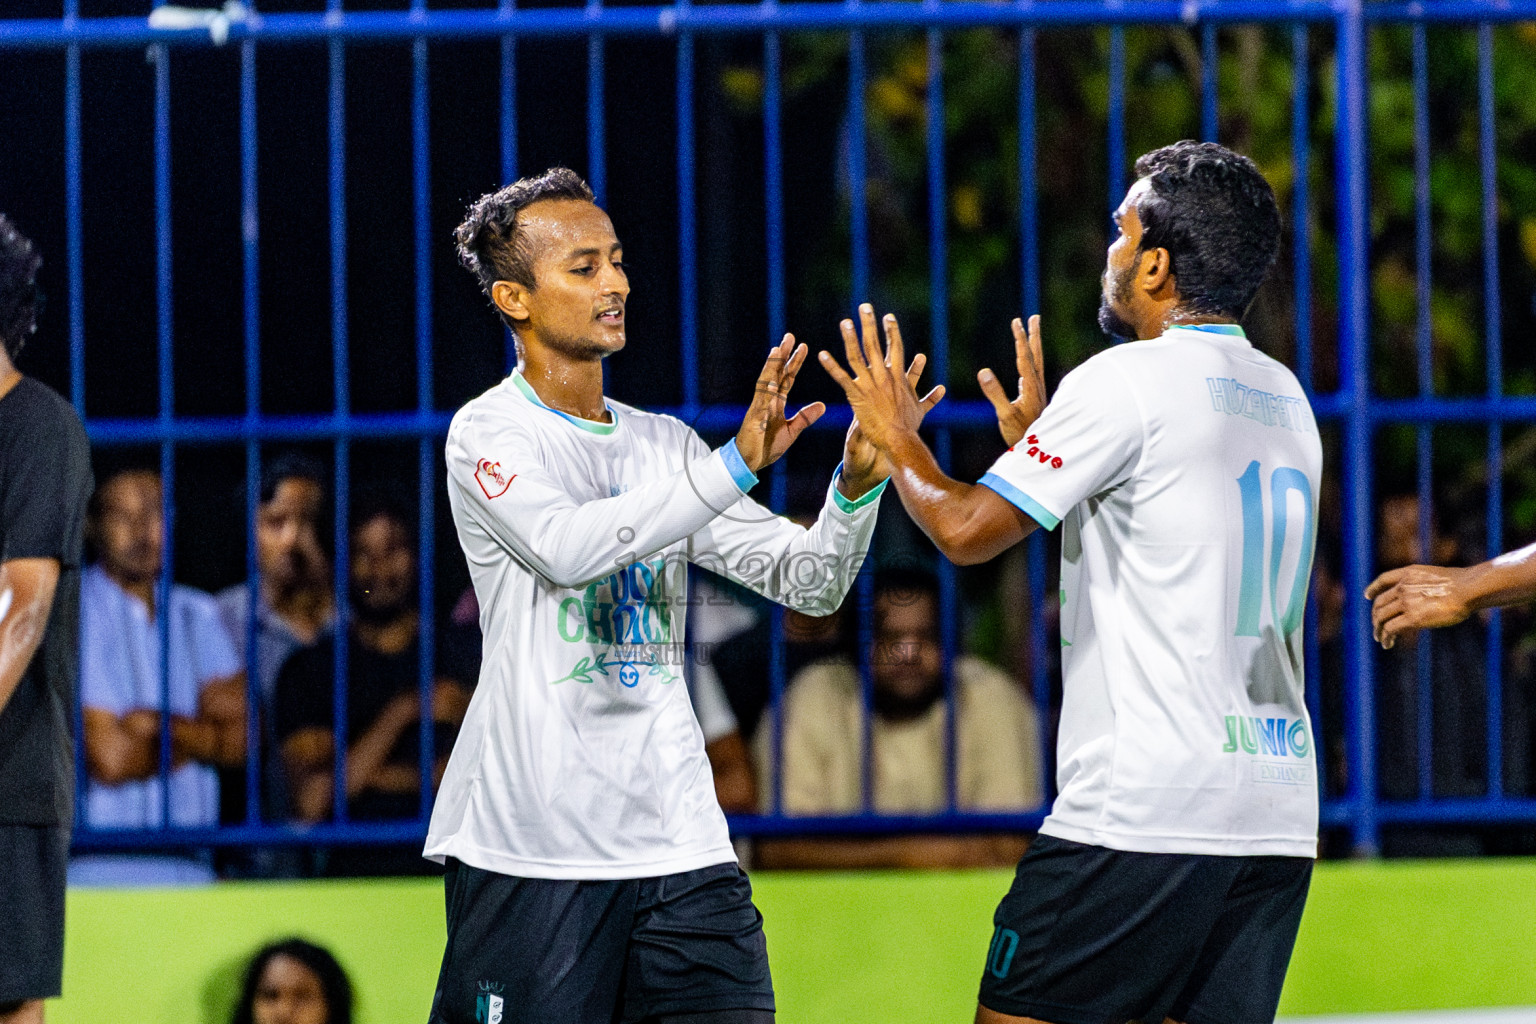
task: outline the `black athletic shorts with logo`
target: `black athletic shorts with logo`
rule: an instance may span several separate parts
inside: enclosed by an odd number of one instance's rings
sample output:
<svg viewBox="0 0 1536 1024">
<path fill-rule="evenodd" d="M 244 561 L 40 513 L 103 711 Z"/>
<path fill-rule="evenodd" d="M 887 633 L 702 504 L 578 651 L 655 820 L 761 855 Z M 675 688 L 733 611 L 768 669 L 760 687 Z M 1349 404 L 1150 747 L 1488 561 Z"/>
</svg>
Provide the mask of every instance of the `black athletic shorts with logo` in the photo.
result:
<svg viewBox="0 0 1536 1024">
<path fill-rule="evenodd" d="M 1216 856 L 1121 852 L 1040 835 L 1020 862 L 1013 885 L 997 909 L 979 999 L 990 1010 L 1060 1024 L 1160 1024 L 1167 1017 L 1188 1024 L 1272 1024 L 1308 890 L 1313 860 L 1276 856 Z"/>
<path fill-rule="evenodd" d="M 0 1010 L 13 1003 L 56 997 L 61 994 L 66 875 L 70 828 L 63 826 L 4 825 L 0 825 L 0 941 L 5 949 L 0 955 Z"/>
<path fill-rule="evenodd" d="M 761 916 L 752 902 L 749 879 L 735 862 L 661 877 L 616 881 L 574 881 L 518 878 L 483 870 L 449 859 L 445 878 L 448 936 L 430 1024 L 629 1024 L 696 1015 L 701 1022 L 771 1021 L 774 1002 Z"/>
</svg>

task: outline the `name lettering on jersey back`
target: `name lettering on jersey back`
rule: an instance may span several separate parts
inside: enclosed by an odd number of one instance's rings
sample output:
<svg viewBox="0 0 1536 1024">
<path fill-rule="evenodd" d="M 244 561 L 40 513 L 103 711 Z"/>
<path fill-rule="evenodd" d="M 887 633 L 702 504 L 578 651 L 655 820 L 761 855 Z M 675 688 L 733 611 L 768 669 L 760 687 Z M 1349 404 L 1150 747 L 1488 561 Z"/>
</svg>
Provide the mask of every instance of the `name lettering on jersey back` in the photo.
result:
<svg viewBox="0 0 1536 1024">
<path fill-rule="evenodd" d="M 1314 433 L 1315 429 L 1309 407 L 1303 398 L 1275 394 L 1246 386 L 1234 378 L 1206 378 L 1214 411 L 1248 418 L 1267 426 L 1275 426 L 1301 433 Z"/>
<path fill-rule="evenodd" d="M 476 465 L 475 478 L 488 500 L 494 500 L 505 493 L 517 474 L 506 475 L 502 470 L 500 462 L 482 458 Z"/>
</svg>

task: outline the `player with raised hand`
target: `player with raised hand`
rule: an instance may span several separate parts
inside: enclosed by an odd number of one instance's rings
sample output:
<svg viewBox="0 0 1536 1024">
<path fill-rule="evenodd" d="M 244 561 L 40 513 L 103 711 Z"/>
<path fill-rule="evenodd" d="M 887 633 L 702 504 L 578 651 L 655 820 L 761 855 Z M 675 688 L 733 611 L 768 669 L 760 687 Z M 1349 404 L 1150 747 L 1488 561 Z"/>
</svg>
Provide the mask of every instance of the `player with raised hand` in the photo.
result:
<svg viewBox="0 0 1536 1024">
<path fill-rule="evenodd" d="M 615 1024 L 762 1024 L 773 1020 L 774 1002 L 760 917 L 733 850 L 682 675 L 689 561 L 801 611 L 826 615 L 841 605 L 867 551 L 889 464 L 854 426 L 823 509 L 809 530 L 773 514 L 745 494 L 825 408 L 817 402 L 788 417 L 786 405 L 807 350 L 787 334 L 770 352 L 736 438 L 712 451 L 687 424 L 605 398 L 601 360 L 624 348 L 628 284 L 614 227 L 577 174 L 558 167 L 479 198 L 456 233 L 460 256 L 517 340 L 519 369 L 455 414 L 446 445 L 449 499 L 479 603 L 485 647 L 481 673 L 434 806 L 425 853 L 447 863 L 448 940 L 431 1017 L 434 1024 Z M 909 388 L 924 364 L 914 359 Z"/>
<path fill-rule="evenodd" d="M 911 388 L 888 368 L 905 358 L 897 322 L 886 316 L 882 346 L 871 311 L 863 316 L 862 347 L 845 324 L 846 371 L 826 352 L 820 361 L 842 386 L 866 434 L 891 459 L 893 482 L 908 513 L 950 560 L 967 565 L 994 557 L 1039 527 L 1063 526 L 1061 576 L 1064 692 L 1058 743 L 1058 797 L 995 915 L 976 1016 L 978 1024 L 1185 1021 L 1206 1024 L 1273 1020 L 1309 883 L 1318 828 L 1316 760 L 1303 695 L 1302 621 L 1314 539 L 1322 454 L 1313 414 L 1293 373 L 1249 344 L 1239 323 L 1279 252 L 1280 219 L 1271 189 L 1252 162 L 1213 143 L 1180 142 L 1138 159 L 1136 180 L 1114 215 L 1120 231 L 1108 249 L 1099 321 L 1108 334 L 1131 342 L 1102 351 L 1068 374 L 1046 404 L 1037 321 L 1013 324 L 1021 393 L 1010 402 L 989 370 L 980 378 L 1010 448 L 975 485 L 948 478 L 918 435 L 920 406 Z"/>
<path fill-rule="evenodd" d="M 1536 545 L 1530 545 L 1468 568 L 1446 567 L 1414 564 L 1382 573 L 1366 588 L 1365 597 L 1373 602 L 1372 619 L 1374 636 L 1384 649 L 1391 649 L 1399 638 L 1422 629 L 1456 626 L 1478 611 L 1524 603 L 1536 598 Z"/>
</svg>

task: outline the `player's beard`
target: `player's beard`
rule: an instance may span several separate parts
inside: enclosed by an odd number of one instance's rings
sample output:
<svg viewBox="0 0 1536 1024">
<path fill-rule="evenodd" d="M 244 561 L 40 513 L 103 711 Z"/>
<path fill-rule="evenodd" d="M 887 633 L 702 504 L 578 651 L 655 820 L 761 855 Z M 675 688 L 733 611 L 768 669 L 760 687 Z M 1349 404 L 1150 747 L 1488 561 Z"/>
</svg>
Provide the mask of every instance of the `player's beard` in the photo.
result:
<svg viewBox="0 0 1536 1024">
<path fill-rule="evenodd" d="M 1120 271 L 1106 270 L 1102 281 L 1101 302 L 1098 313 L 1098 324 L 1104 332 L 1114 338 L 1125 340 L 1137 340 L 1137 330 L 1114 310 L 1112 303 L 1129 289 L 1133 268 L 1128 267 Z"/>
</svg>

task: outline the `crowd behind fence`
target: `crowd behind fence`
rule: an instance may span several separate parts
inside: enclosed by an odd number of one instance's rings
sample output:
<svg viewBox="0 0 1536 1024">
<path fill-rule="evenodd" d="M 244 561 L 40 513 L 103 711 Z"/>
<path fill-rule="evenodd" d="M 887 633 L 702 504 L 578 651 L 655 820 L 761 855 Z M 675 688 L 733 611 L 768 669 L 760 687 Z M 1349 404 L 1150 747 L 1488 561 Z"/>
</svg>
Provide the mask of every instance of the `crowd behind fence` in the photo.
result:
<svg viewBox="0 0 1536 1024">
<path fill-rule="evenodd" d="M 1536 0 L 1429 0 L 1424 3 L 1226 0 L 1023 0 L 1007 3 L 785 3 L 653 6 L 500 6 L 351 11 L 332 0 L 321 10 L 271 13 L 234 5 L 189 23 L 184 14 L 83 17 L 77 0 L 64 0 L 60 16 L 0 19 L 0 60 L 38 53 L 62 59 L 62 175 L 28 187 L 63 191 L 67 264 L 68 391 L 97 450 L 154 449 L 166 535 L 178 536 L 185 452 L 200 448 L 239 451 L 244 470 L 247 604 L 258 605 L 256 532 L 264 467 L 282 447 L 328 448 L 330 583 L 338 637 L 351 621 L 353 514 L 377 441 L 397 444 L 415 460 L 414 508 L 406 509 L 423 612 L 416 650 L 420 707 L 432 705 L 445 614 L 435 614 L 443 546 L 441 444 L 450 414 L 434 388 L 442 304 L 433 269 L 448 242 L 432 227 L 434 146 L 429 88 L 436 48 L 471 39 L 496 43 L 499 164 L 503 181 L 532 170 L 518 158 L 520 113 L 531 98 L 517 63 L 551 39 L 586 40 L 585 100 L 566 112 L 585 123 L 584 171 L 602 202 L 609 190 L 609 49 L 617 38 L 641 37 L 669 44 L 668 80 L 675 84 L 674 145 L 622 157 L 657 165 L 675 192 L 676 308 L 678 401 L 662 404 L 706 434 L 735 427 L 743 407 L 705 399 L 702 341 L 697 104 L 718 83 L 698 80 L 695 52 L 701 38 L 723 36 L 760 42 L 761 206 L 767 337 L 777 339 L 790 323 L 786 225 L 796 199 L 785 189 L 784 48 L 792 34 L 837 40 L 847 64 L 836 188 L 846 199 L 848 309 L 873 293 L 867 94 L 869 41 L 877 32 L 921 32 L 925 43 L 924 135 L 928 341 L 933 376 L 950 381 L 950 210 L 945 140 L 948 37 L 980 26 L 1011 33 L 1017 56 L 1017 290 L 1024 313 L 1041 308 L 1040 234 L 1053 211 L 1037 207 L 1038 56 L 1055 31 L 1090 26 L 1108 33 L 1104 112 L 1108 211 L 1120 201 L 1128 176 L 1126 33 L 1141 25 L 1174 25 L 1199 40 L 1201 134 L 1219 141 L 1223 100 L 1217 73 L 1223 30 L 1242 24 L 1288 32 L 1292 48 L 1289 300 L 1294 311 L 1294 363 L 1330 445 L 1327 474 L 1338 482 L 1336 549 L 1323 563 L 1338 592 L 1338 636 L 1318 641 L 1318 588 L 1307 624 L 1308 697 L 1314 722 L 1336 721 L 1342 754 L 1336 785 L 1323 780 L 1323 824 L 1365 851 L 1379 848 L 1383 826 L 1536 824 L 1536 796 L 1506 790 L 1507 741 L 1526 734 L 1506 719 L 1506 644 L 1499 612 L 1480 626 L 1482 791 L 1435 796 L 1434 644 L 1415 653 L 1414 796 L 1385 798 L 1378 783 L 1378 664 L 1362 592 L 1378 564 L 1376 457 L 1383 432 L 1404 425 L 1413 431 L 1416 508 L 1435 508 L 1434 431 L 1460 425 L 1486 431 L 1484 527 L 1469 560 L 1499 552 L 1506 544 L 1505 426 L 1536 421 L 1536 394 L 1506 394 L 1500 266 L 1499 126 L 1495 109 L 1495 31 L 1536 15 Z M 111 144 L 85 133 L 82 63 L 96 53 L 147 47 L 152 85 L 156 404 L 153 416 L 97 417 L 87 385 L 88 346 L 106 345 L 104 324 L 86 322 L 84 255 L 92 228 L 82 177 L 84 147 Z M 324 145 L 332 387 L 325 413 L 276 413 L 264 407 L 262 293 L 266 263 L 260 230 L 257 66 L 270 52 L 321 44 L 326 77 Z M 173 173 L 172 64 L 215 45 L 229 48 L 238 76 L 240 260 L 243 408 L 212 416 L 179 412 L 174 245 L 172 230 L 181 182 Z M 397 129 L 409 138 L 412 271 L 408 280 L 370 281 L 366 287 L 411 293 L 415 397 L 400 408 L 359 410 L 352 399 L 354 306 L 364 294 L 348 266 L 358 258 L 347 180 L 362 169 L 349 160 L 348 63 L 369 44 L 409 44 L 409 101 Z M 1436 389 L 1431 304 L 1429 30 L 1474 34 L 1478 56 L 1474 95 L 1482 254 L 1481 337 L 1485 392 L 1450 398 Z M 1412 33 L 1417 395 L 1385 398 L 1373 388 L 1369 41 L 1388 27 Z M 384 821 L 349 821 L 347 780 L 349 643 L 332 643 L 333 812 L 302 826 L 263 815 L 262 716 L 247 715 L 241 819 L 191 827 L 76 830 L 80 851 L 209 846 L 265 848 L 413 843 L 424 834 L 440 737 L 420 714 L 416 816 Z M 787 673 L 783 612 L 766 612 L 768 682 L 762 812 L 730 817 L 738 836 L 1030 831 L 1045 813 L 968 811 L 957 801 L 955 714 L 946 715 L 945 800 L 936 814 L 874 814 L 869 756 L 874 702 L 875 580 L 866 570 L 850 603 L 864 712 L 861 810 L 809 816 L 785 813 L 780 778 Z M 1023 682 L 1040 723 L 1039 766 L 1050 798 L 1052 542 L 1037 533 L 1026 546 L 1027 615 L 1028 676 Z M 949 400 L 927 420 L 940 463 L 949 468 L 996 425 L 985 401 Z M 954 707 L 965 602 L 956 570 L 940 559 L 935 569 L 946 703 Z M 1314 128 L 1320 102 L 1332 104 L 1331 172 L 1315 177 Z M 1336 268 L 1337 324 L 1317 325 L 1319 259 Z M 1333 217 L 1336 251 L 1314 252 L 1314 225 L 1323 204 Z M 178 545 L 165 545 L 156 605 L 171 600 Z M 785 510 L 793 481 L 782 465 L 766 481 L 771 506 Z M 1325 713 L 1320 685 L 1328 658 L 1337 665 L 1339 709 Z M 171 775 L 169 687 L 163 687 L 161 785 Z M 256 661 L 258 616 L 247 615 L 243 663 Z M 1412 517 L 1421 553 L 1432 550 L 1432 516 Z M 1337 389 L 1318 388 L 1320 360 L 1337 366 Z M 264 706 L 255 672 L 246 676 L 246 708 Z M 156 619 L 162 666 L 171 643 L 168 615 Z M 835 408 L 817 430 L 846 428 Z"/>
</svg>

